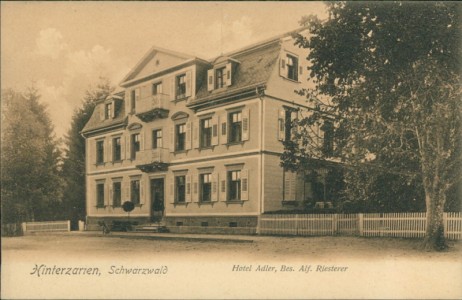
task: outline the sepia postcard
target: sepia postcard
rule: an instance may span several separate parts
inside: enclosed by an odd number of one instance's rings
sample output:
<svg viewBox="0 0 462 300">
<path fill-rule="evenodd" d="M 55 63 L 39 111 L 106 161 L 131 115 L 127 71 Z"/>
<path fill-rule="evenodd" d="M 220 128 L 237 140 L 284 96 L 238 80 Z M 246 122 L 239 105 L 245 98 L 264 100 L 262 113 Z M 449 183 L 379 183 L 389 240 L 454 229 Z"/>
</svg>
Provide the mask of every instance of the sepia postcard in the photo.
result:
<svg viewBox="0 0 462 300">
<path fill-rule="evenodd" d="M 461 6 L 452 2 L 407 3 L 283 1 L 279 2 L 73 1 L 1 1 L 1 158 L 2 214 L 1 299 L 462 299 L 462 228 L 460 130 L 460 46 L 460 16 Z"/>
</svg>

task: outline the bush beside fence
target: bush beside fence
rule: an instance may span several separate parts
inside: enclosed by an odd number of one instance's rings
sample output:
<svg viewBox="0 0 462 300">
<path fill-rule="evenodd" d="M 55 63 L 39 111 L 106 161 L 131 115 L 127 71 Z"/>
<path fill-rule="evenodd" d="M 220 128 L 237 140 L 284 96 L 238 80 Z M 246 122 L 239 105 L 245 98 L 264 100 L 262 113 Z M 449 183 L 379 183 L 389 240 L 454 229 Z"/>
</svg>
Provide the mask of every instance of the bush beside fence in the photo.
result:
<svg viewBox="0 0 462 300">
<path fill-rule="evenodd" d="M 343 235 L 356 236 L 379 237 L 394 237 L 421 238 L 425 236 L 426 218 L 426 213 L 372 213 L 370 214 L 285 214 L 264 215 L 259 218 L 259 224 L 258 233 L 264 235 L 291 235 L 304 236 Z M 462 239 L 462 215 L 459 211 L 458 212 L 444 213 L 445 237 L 449 239 Z"/>
</svg>

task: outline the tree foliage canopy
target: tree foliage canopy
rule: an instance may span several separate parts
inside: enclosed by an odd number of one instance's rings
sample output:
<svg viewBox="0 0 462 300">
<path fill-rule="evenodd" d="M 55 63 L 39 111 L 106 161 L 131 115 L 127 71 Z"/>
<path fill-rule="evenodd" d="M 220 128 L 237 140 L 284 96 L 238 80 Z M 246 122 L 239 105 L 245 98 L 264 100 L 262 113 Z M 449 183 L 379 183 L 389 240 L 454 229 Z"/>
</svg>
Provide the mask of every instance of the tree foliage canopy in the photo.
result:
<svg viewBox="0 0 462 300">
<path fill-rule="evenodd" d="M 387 174 L 402 182 L 413 182 L 423 189 L 430 229 L 426 227 L 428 235 L 442 229 L 442 211 L 446 201 L 446 194 L 460 181 L 461 161 L 461 61 L 461 6 L 454 2 L 328 2 L 329 18 L 324 22 L 312 16 L 303 18 L 302 23 L 309 28 L 311 33 L 309 37 L 298 36 L 297 44 L 310 50 L 307 58 L 311 64 L 311 77 L 316 84 L 316 89 L 299 91 L 307 96 L 314 109 L 309 116 L 299 119 L 297 125 L 303 129 L 314 124 L 321 124 L 327 116 L 335 122 L 336 149 L 334 155 L 349 167 L 356 166 L 349 174 L 362 172 L 370 177 Z M 312 151 L 308 135 L 299 134 L 296 142 L 289 146 L 283 156 L 283 165 L 295 168 L 302 166 L 314 158 L 319 158 L 319 152 Z M 356 182 L 357 191 L 361 182 Z"/>
<path fill-rule="evenodd" d="M 34 88 L 30 88 L 24 93 L 19 93 L 12 90 L 4 90 L 1 95 L 2 111 L 1 161 L 2 165 L 1 181 L 2 191 L 2 222 L 14 222 L 56 219 L 60 214 L 60 208 L 62 188 L 62 180 L 60 176 L 61 156 L 59 149 L 59 142 L 54 138 L 53 127 L 44 105 L 39 102 L 40 97 Z"/>
</svg>

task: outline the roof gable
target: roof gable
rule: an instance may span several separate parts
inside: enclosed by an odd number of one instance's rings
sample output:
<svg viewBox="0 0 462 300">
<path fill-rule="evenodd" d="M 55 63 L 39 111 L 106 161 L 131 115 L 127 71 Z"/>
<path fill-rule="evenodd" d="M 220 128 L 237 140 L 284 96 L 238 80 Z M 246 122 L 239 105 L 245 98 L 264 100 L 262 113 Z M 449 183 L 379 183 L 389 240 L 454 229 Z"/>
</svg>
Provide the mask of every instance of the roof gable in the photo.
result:
<svg viewBox="0 0 462 300">
<path fill-rule="evenodd" d="M 164 70 L 181 63 L 194 58 L 194 57 L 189 55 L 180 53 L 173 51 L 167 50 L 157 47 L 152 47 L 148 52 L 138 63 L 125 77 L 122 81 L 121 84 L 125 82 L 130 81 L 137 78 L 142 78 L 154 73 Z"/>
</svg>

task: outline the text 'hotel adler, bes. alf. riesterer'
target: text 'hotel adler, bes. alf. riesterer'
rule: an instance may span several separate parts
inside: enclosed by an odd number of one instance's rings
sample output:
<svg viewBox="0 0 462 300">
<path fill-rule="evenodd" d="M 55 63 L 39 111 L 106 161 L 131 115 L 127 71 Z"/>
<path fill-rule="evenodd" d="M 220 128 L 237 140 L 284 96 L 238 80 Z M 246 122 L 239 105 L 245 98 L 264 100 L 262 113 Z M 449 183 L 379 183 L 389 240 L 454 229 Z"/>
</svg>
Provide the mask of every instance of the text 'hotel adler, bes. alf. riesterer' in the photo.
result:
<svg viewBox="0 0 462 300">
<path fill-rule="evenodd" d="M 160 222 L 173 232 L 255 233 L 259 216 L 268 212 L 294 209 L 295 204 L 311 196 L 312 186 L 305 183 L 303 177 L 291 172 L 285 172 L 280 165 L 280 156 L 284 149 L 283 141 L 291 138 L 290 123 L 299 108 L 307 108 L 308 101 L 293 91 L 313 86 L 307 79 L 307 50 L 294 45 L 293 32 L 208 60 L 155 47 L 148 52 L 120 83 L 121 89 L 105 99 L 99 100 L 90 119 L 82 131 L 86 141 L 86 193 L 87 229 L 96 230 L 100 221 L 112 222 L 127 219 L 127 214 L 122 207 L 123 202 L 132 201 L 135 207 L 130 213 L 129 220 L 141 224 Z"/>
</svg>

